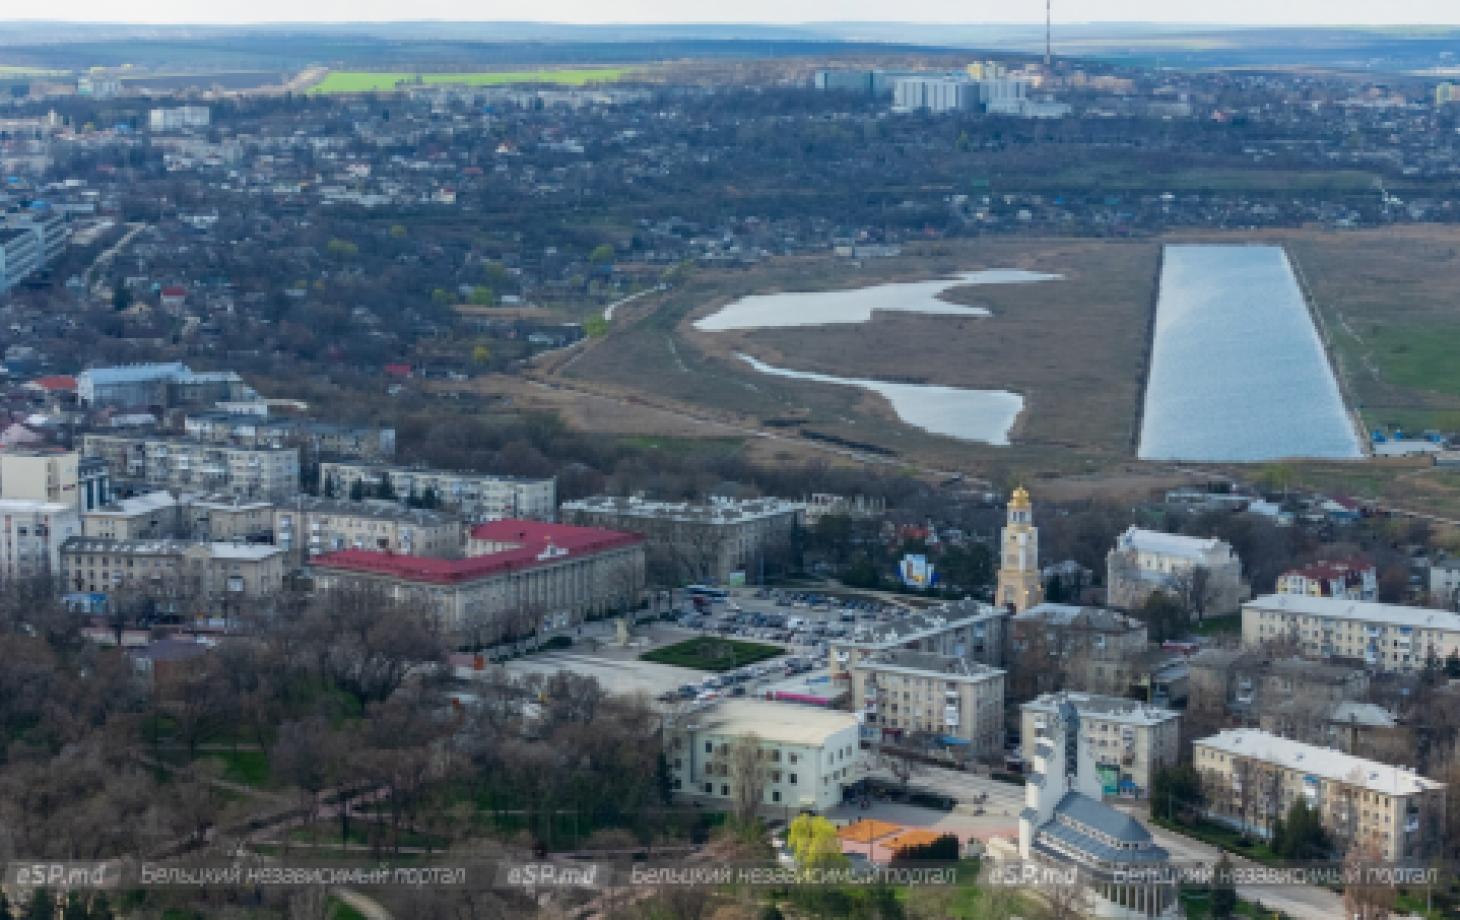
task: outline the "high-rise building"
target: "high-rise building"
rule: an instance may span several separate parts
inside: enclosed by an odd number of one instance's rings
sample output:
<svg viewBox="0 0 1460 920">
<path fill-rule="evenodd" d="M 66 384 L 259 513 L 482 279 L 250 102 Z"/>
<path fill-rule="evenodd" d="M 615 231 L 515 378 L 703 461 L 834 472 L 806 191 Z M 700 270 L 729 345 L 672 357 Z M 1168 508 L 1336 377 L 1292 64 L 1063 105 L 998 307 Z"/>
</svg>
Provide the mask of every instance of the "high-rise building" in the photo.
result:
<svg viewBox="0 0 1460 920">
<path fill-rule="evenodd" d="M 1043 587 L 1038 556 L 1038 531 L 1032 522 L 1032 503 L 1028 492 L 1022 486 L 1015 489 L 1008 504 L 1006 526 L 1001 530 L 1000 545 L 1000 559 L 997 584 L 996 603 L 1019 613 L 1043 601 Z"/>
</svg>

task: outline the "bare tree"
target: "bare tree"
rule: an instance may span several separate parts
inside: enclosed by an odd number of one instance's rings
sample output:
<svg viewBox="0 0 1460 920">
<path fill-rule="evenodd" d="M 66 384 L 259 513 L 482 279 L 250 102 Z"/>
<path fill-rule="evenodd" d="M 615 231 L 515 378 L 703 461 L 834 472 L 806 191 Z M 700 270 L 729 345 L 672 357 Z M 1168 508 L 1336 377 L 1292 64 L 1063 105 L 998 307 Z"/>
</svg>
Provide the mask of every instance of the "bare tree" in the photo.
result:
<svg viewBox="0 0 1460 920">
<path fill-rule="evenodd" d="M 731 814 L 739 826 L 746 826 L 754 819 L 761 804 L 768 776 L 768 770 L 759 736 L 752 732 L 741 736 L 732 744 L 728 756 L 731 796 Z"/>
</svg>

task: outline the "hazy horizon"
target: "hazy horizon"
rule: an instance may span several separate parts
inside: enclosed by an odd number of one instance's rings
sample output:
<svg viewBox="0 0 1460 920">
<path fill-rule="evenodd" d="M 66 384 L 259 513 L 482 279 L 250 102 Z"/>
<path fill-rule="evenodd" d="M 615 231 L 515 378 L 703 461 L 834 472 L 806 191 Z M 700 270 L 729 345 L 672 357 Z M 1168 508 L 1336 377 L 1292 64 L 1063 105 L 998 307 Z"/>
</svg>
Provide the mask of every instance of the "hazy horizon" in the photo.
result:
<svg viewBox="0 0 1460 920">
<path fill-rule="evenodd" d="M 461 0 L 419 0 L 411 5 L 412 16 L 402 16 L 402 6 L 392 0 L 257 0 L 241 15 L 237 7 L 199 4 L 194 0 L 134 0 L 125 19 L 116 17 L 116 5 L 108 0 L 75 0 L 43 17 L 0 14 L 0 23 L 43 25 L 49 23 L 120 25 L 316 25 L 445 22 L 626 26 L 663 25 L 722 25 L 812 26 L 821 24 L 1002 25 L 1043 24 L 1045 9 L 1043 0 L 1022 0 L 1016 4 L 938 0 L 921 5 L 922 15 L 888 19 L 885 5 L 867 0 L 805 0 L 790 4 L 761 0 L 747 0 L 738 5 L 739 16 L 705 15 L 672 0 L 637 0 L 616 6 L 617 18 L 603 19 L 601 5 L 587 0 L 564 0 L 548 5 L 518 0 L 495 3 L 490 17 L 480 17 L 481 6 Z M 1400 0 L 1377 6 L 1349 0 L 1295 0 L 1279 6 L 1266 0 L 1231 0 L 1223 6 L 1224 15 L 1213 19 L 1210 6 L 1189 3 L 1176 10 L 1161 0 L 1059 0 L 1054 5 L 1054 20 L 1065 25 L 1171 25 L 1187 27 L 1301 26 L 1314 27 L 1415 27 L 1460 25 L 1460 5 L 1446 0 Z"/>
</svg>

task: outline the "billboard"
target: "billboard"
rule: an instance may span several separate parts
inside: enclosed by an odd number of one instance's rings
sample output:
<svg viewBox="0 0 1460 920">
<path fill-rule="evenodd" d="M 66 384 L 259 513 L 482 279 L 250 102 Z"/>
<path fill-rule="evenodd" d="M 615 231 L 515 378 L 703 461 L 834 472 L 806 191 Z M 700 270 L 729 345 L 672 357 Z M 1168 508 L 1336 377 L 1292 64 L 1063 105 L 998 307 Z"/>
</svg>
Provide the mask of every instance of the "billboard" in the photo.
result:
<svg viewBox="0 0 1460 920">
<path fill-rule="evenodd" d="M 900 577 L 903 584 L 909 588 L 918 589 L 926 589 L 935 584 L 937 578 L 934 564 L 929 563 L 925 555 L 919 554 L 906 554 L 900 564 Z"/>
</svg>

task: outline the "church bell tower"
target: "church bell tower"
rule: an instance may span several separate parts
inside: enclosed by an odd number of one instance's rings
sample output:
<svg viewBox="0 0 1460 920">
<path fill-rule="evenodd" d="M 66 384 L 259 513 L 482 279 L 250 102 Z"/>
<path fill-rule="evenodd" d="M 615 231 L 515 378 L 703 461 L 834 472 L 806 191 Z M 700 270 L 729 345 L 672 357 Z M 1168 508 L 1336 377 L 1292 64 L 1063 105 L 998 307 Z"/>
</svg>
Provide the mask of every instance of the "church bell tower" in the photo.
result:
<svg viewBox="0 0 1460 920">
<path fill-rule="evenodd" d="M 1038 532 L 1032 522 L 1032 506 L 1028 492 L 1022 486 L 1015 489 L 1008 502 L 1006 523 L 1000 534 L 1000 558 L 997 581 L 996 604 L 1019 613 L 1043 601 L 1043 587 L 1038 555 Z"/>
</svg>

